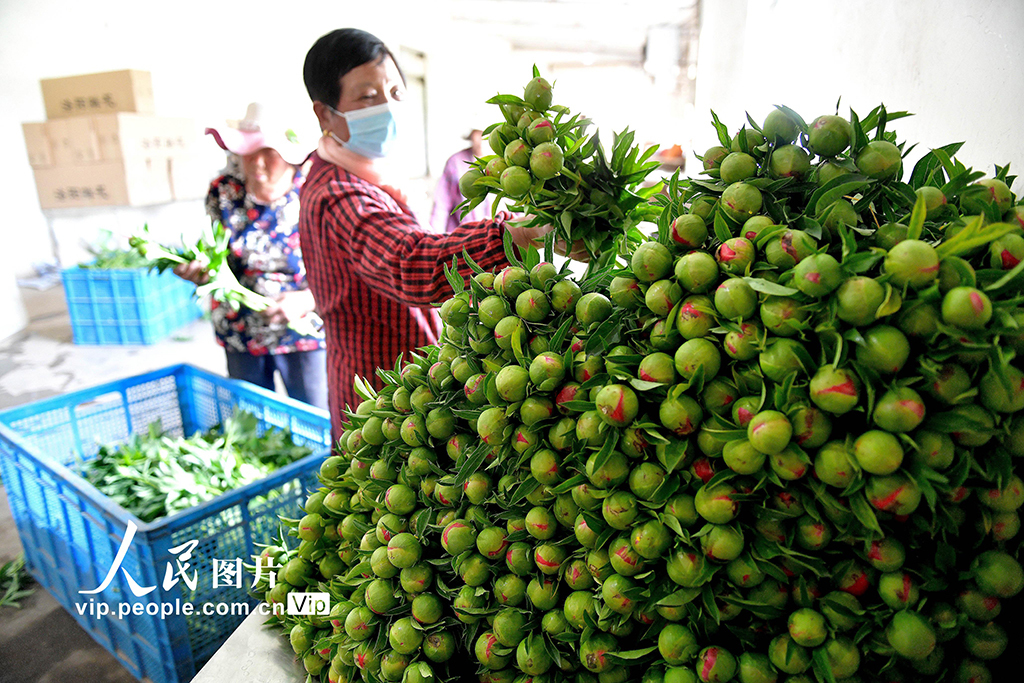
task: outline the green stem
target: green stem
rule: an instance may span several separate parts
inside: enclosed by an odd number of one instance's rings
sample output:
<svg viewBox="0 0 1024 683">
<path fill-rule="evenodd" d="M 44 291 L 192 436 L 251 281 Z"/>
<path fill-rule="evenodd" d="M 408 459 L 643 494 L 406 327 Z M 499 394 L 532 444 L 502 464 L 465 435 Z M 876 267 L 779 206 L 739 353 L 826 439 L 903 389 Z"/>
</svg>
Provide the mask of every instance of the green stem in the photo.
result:
<svg viewBox="0 0 1024 683">
<path fill-rule="evenodd" d="M 586 184 L 579 175 L 572 171 L 568 169 L 563 167 L 563 169 L 559 172 L 563 175 L 570 178 L 575 182 L 577 186 L 582 186 Z"/>
<path fill-rule="evenodd" d="M 152 267 L 166 266 L 170 264 L 183 264 L 188 262 L 188 259 L 183 258 L 181 255 L 170 251 L 158 243 L 138 237 L 132 237 L 129 241 L 130 246 L 134 249 L 141 255 L 155 264 Z"/>
</svg>

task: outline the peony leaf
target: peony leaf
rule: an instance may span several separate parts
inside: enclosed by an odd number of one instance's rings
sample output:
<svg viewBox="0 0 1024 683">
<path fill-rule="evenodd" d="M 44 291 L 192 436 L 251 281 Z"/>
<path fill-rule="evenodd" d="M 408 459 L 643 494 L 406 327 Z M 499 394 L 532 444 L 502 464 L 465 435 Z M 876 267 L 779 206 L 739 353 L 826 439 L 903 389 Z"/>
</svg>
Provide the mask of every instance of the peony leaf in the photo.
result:
<svg viewBox="0 0 1024 683">
<path fill-rule="evenodd" d="M 658 650 L 658 646 L 652 646 L 647 648 L 623 651 L 617 651 L 610 655 L 610 659 L 615 660 L 620 660 L 624 662 L 640 659 Z"/>
<path fill-rule="evenodd" d="M 792 296 L 799 293 L 797 289 L 778 284 L 764 279 L 747 276 L 742 278 L 749 285 L 756 291 L 762 293 L 777 296 Z"/>
</svg>

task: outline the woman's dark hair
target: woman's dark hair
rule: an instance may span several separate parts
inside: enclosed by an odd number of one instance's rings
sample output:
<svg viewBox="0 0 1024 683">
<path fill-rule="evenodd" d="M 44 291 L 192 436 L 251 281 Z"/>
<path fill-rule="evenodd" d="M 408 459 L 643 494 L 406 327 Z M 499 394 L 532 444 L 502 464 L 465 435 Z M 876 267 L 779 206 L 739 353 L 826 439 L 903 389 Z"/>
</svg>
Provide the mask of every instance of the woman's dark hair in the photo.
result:
<svg viewBox="0 0 1024 683">
<path fill-rule="evenodd" d="M 305 58 L 303 69 L 303 80 L 308 93 L 312 101 L 320 101 L 333 107 L 337 105 L 341 95 L 340 79 L 347 73 L 357 67 L 370 62 L 379 63 L 386 57 L 390 57 L 394 62 L 404 83 L 404 76 L 393 54 L 379 38 L 365 31 L 351 28 L 335 30 L 319 38 L 310 49 Z"/>
</svg>

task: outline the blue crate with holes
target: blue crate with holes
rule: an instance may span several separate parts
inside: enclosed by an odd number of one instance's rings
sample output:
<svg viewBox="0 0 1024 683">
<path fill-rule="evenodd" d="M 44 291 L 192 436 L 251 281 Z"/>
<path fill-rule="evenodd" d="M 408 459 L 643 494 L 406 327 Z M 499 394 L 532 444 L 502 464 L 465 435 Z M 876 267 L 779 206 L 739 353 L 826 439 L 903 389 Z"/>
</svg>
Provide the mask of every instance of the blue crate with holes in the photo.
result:
<svg viewBox="0 0 1024 683">
<path fill-rule="evenodd" d="M 249 564 L 258 543 L 269 543 L 279 536 L 279 516 L 292 517 L 317 483 L 316 475 L 331 446 L 329 413 L 244 382 L 224 378 L 187 365 L 178 365 L 0 412 L 0 470 L 30 573 L 85 629 L 138 679 L 155 683 L 183 683 L 190 680 L 258 603 L 248 594 L 253 577 L 242 577 L 240 588 L 221 577 L 214 588 L 213 570 L 239 559 Z M 101 493 L 79 475 L 79 464 L 96 456 L 101 445 L 116 446 L 158 420 L 170 435 L 187 437 L 218 424 L 238 408 L 256 415 L 261 429 L 288 428 L 296 442 L 311 448 L 314 453 L 262 479 L 188 510 L 146 524 Z M 133 539 L 124 545 L 131 523 L 136 529 Z M 107 581 L 114 565 L 121 569 Z"/>
<path fill-rule="evenodd" d="M 108 345 L 153 344 L 167 337 L 176 330 L 202 316 L 202 309 L 195 297 L 195 285 L 167 271 L 161 273 L 144 269 L 100 269 L 73 267 L 62 270 L 62 276 L 75 344 L 90 345 Z"/>
</svg>

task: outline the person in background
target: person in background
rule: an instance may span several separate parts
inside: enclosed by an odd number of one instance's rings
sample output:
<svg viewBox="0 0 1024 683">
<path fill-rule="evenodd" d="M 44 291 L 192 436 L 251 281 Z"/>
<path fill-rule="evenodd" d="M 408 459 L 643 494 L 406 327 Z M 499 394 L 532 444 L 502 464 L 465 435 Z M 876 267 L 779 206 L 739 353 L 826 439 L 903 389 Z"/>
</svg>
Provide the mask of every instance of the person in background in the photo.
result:
<svg viewBox="0 0 1024 683">
<path fill-rule="evenodd" d="M 308 286 L 298 233 L 299 191 L 304 182 L 308 149 L 299 144 L 294 132 L 272 119 L 263 104 L 251 103 L 237 128 L 225 127 L 205 129 L 229 156 L 227 171 L 212 181 L 205 204 L 211 221 L 222 223 L 230 235 L 229 266 L 242 285 L 276 302 L 259 313 L 243 307 L 236 311 L 226 304 L 212 303 L 211 316 L 218 342 L 225 348 L 229 378 L 241 379 L 274 391 L 277 372 L 289 396 L 323 409 L 327 408 L 326 344 L 323 333 L 299 333 L 288 325 L 304 319 L 317 320 L 315 300 Z M 174 273 L 199 285 L 209 279 L 201 264 L 194 262 L 176 267 Z M 309 325 L 296 325 L 306 331 Z"/>
<path fill-rule="evenodd" d="M 452 232 L 463 222 L 474 222 L 483 220 L 491 215 L 492 199 L 490 195 L 470 211 L 460 215 L 453 209 L 465 200 L 459 188 L 459 181 L 462 175 L 470 169 L 470 162 L 483 155 L 483 132 L 479 129 L 473 129 L 466 138 L 471 142 L 470 147 L 461 150 L 452 155 L 446 163 L 435 190 L 433 208 L 430 219 L 430 224 L 436 231 L 445 233 Z"/>
<path fill-rule="evenodd" d="M 380 388 L 376 367 L 392 368 L 398 356 L 438 341 L 442 326 L 433 305 L 452 295 L 443 270 L 458 256 L 458 271 L 467 279 L 471 271 L 462 258 L 464 249 L 484 270 L 507 266 L 502 235 L 507 231 L 521 248 L 547 233 L 551 227 L 528 229 L 510 226 L 507 212 L 477 223 L 465 223 L 446 235 L 426 231 L 414 214 L 385 166 L 388 155 L 401 143 L 405 81 L 393 54 L 381 40 L 364 31 L 349 28 L 332 31 L 318 39 L 305 56 L 303 79 L 323 134 L 312 158 L 312 165 L 300 196 L 301 210 L 299 230 L 311 288 L 320 307 L 326 333 L 330 417 L 335 443 L 344 429 L 342 410 L 360 403 L 352 385 L 356 375 Z"/>
</svg>

